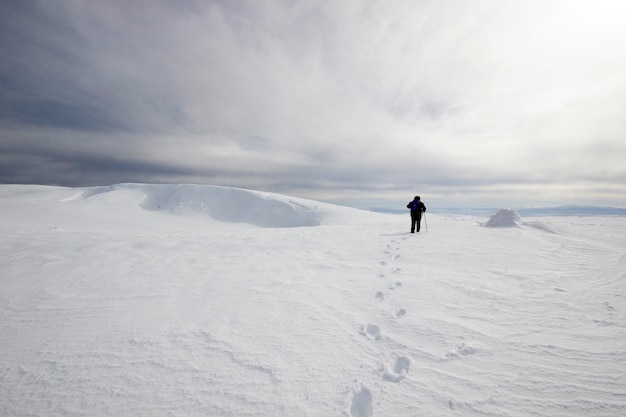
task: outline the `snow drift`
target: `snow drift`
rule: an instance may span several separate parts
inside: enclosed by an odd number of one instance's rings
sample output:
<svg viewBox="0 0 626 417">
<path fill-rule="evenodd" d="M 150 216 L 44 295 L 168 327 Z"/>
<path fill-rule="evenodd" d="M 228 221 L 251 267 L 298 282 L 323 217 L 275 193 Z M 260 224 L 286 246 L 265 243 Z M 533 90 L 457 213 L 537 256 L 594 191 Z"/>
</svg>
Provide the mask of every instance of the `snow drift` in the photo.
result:
<svg viewBox="0 0 626 417">
<path fill-rule="evenodd" d="M 172 213 L 200 213 L 205 214 L 218 221 L 247 223 L 262 227 L 291 227 L 314 226 L 320 225 L 331 213 L 346 212 L 343 208 L 313 201 L 271 193 L 228 187 L 180 184 L 171 185 L 157 184 L 121 184 L 112 186 L 87 188 L 75 198 L 86 199 L 106 193 L 113 193 L 125 190 L 135 190 L 145 194 L 145 198 L 140 205 L 143 209 L 157 211 L 166 211 Z"/>
</svg>

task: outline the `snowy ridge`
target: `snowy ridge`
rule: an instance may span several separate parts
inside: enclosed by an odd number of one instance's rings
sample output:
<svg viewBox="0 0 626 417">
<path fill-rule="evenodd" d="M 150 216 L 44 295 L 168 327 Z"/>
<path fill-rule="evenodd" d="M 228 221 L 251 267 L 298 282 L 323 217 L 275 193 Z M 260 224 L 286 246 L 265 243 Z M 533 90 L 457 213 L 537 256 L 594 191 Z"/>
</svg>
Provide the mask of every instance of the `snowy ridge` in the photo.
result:
<svg viewBox="0 0 626 417">
<path fill-rule="evenodd" d="M 60 187 L 0 186 L 0 335 L 0 416 L 241 416 L 376 417 L 380 416 L 555 417 L 587 416 L 616 417 L 626 416 L 626 251 L 624 244 L 626 225 L 619 217 L 565 217 L 519 218 L 515 212 L 494 213 L 493 227 L 483 227 L 482 217 L 425 214 L 429 230 L 410 235 L 408 216 L 378 214 L 264 193 L 201 186 L 124 184 L 75 190 Z M 241 213 L 223 213 L 249 203 L 267 208 L 269 214 L 255 225 Z M 283 227 L 318 223 L 321 227 Z"/>
<path fill-rule="evenodd" d="M 85 189 L 80 198 L 87 199 L 97 195 L 124 190 L 138 190 L 147 195 L 140 205 L 145 210 L 162 211 L 180 214 L 192 212 L 206 214 L 219 221 L 248 223 L 261 227 L 288 227 L 317 226 L 326 220 L 332 222 L 334 217 L 349 218 L 348 213 L 355 210 L 309 200 L 292 197 L 274 193 L 255 191 L 237 188 L 206 185 L 174 184 L 120 184 L 106 187 L 92 187 Z"/>
</svg>

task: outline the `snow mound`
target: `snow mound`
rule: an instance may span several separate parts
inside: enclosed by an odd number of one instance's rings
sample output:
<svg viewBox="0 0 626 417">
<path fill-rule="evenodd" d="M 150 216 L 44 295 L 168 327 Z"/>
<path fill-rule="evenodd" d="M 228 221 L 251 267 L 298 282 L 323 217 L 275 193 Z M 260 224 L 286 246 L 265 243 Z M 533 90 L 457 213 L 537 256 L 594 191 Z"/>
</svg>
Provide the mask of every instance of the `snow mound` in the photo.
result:
<svg viewBox="0 0 626 417">
<path fill-rule="evenodd" d="M 482 224 L 483 227 L 499 228 L 514 227 L 518 226 L 517 222 L 520 220 L 520 216 L 514 209 L 502 208 L 492 215 L 488 221 Z"/>
<path fill-rule="evenodd" d="M 138 191 L 146 195 L 140 205 L 142 209 L 153 211 L 163 211 L 175 214 L 201 213 L 221 222 L 246 223 L 269 228 L 317 226 L 330 218 L 338 221 L 343 217 L 349 217 L 348 211 L 353 212 L 358 210 L 279 194 L 228 187 L 205 185 L 177 184 L 128 184 L 86 188 L 78 198 L 88 199 L 104 193 Z"/>
</svg>

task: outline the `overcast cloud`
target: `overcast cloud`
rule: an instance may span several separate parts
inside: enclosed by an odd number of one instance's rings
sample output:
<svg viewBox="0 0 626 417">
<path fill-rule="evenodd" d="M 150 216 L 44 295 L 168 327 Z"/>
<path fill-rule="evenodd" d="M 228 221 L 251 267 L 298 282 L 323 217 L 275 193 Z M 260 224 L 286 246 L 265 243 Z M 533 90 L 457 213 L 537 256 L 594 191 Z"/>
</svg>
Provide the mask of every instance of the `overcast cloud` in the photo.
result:
<svg viewBox="0 0 626 417">
<path fill-rule="evenodd" d="M 0 182 L 70 185 L 101 185 L 121 182 L 196 183 L 243 187 L 355 204 L 409 200 L 416 192 L 437 205 L 546 205 L 571 203 L 626 206 L 626 3 L 618 0 L 442 1 L 289 1 L 178 1 L 6 0 L 0 6 Z"/>
</svg>

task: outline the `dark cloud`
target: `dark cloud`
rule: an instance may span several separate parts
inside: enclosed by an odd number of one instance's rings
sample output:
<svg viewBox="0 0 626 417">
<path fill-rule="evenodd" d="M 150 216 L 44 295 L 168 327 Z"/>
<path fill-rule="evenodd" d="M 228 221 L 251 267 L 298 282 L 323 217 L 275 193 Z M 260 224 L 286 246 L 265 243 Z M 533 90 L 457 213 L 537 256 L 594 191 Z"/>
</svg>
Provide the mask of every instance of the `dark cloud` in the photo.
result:
<svg viewBox="0 0 626 417">
<path fill-rule="evenodd" d="M 94 7 L 82 2 L 63 1 L 59 2 L 27 1 L 3 3 L 2 24 L 4 31 L 0 45 L 2 63 L 0 67 L 0 85 L 2 96 L 0 103 L 0 116 L 4 123 L 30 124 L 90 131 L 131 130 L 144 132 L 165 129 L 182 121 L 180 106 L 163 85 L 163 79 L 155 79 L 149 71 L 158 72 L 158 68 L 149 68 L 154 63 L 144 59 L 147 50 L 155 48 L 140 32 L 145 28 L 147 36 L 154 34 L 158 41 L 154 27 L 144 26 L 145 19 L 134 22 L 133 16 L 139 16 L 139 11 L 130 4 L 122 9 L 120 3 L 112 2 L 113 8 Z"/>
<path fill-rule="evenodd" d="M 105 109 L 74 104 L 68 104 L 52 100 L 21 100 L 14 101 L 0 110 L 0 116 L 15 123 L 27 125 L 56 127 L 69 129 L 100 132 L 114 132 L 125 127 L 112 115 Z"/>
</svg>

